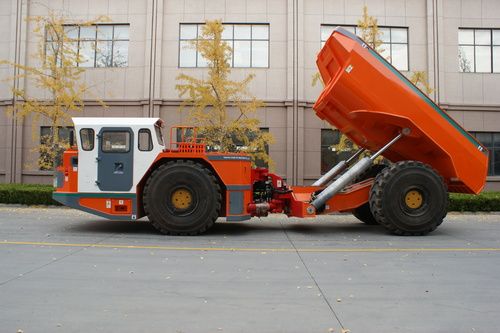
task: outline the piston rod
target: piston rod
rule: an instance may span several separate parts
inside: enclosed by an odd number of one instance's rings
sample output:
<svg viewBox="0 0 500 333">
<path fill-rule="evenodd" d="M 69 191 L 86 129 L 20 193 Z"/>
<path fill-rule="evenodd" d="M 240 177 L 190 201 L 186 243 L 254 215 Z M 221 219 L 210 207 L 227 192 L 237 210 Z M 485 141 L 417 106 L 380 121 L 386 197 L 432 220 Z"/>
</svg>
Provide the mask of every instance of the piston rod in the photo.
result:
<svg viewBox="0 0 500 333">
<path fill-rule="evenodd" d="M 405 128 L 404 128 L 402 132 L 397 135 L 397 136 L 384 146 L 371 156 L 370 159 L 373 161 L 397 141 L 407 132 L 409 133 L 409 129 Z"/>
<path fill-rule="evenodd" d="M 379 156 L 393 144 L 399 140 L 403 135 L 403 133 L 400 133 L 393 139 L 385 145 L 370 157 L 366 157 L 362 159 L 355 164 L 353 166 L 327 187 L 312 200 L 311 205 L 317 209 L 321 207 L 331 198 L 347 186 L 353 180 L 358 176 L 368 169 L 372 164 L 375 159 Z"/>
<path fill-rule="evenodd" d="M 343 172 L 349 165 L 352 161 L 356 159 L 359 155 L 365 151 L 364 147 L 360 149 L 347 160 L 343 160 L 338 163 L 325 174 L 312 184 L 312 186 L 322 186 L 326 184 L 331 181 L 335 177 Z"/>
</svg>

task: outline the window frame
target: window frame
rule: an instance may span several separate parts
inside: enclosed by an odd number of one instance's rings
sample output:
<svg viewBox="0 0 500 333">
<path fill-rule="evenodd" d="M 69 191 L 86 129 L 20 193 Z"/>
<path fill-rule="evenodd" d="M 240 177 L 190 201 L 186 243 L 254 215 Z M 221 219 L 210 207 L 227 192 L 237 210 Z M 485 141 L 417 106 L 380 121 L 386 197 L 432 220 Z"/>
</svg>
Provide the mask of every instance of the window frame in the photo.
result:
<svg viewBox="0 0 500 333">
<path fill-rule="evenodd" d="M 73 135 L 73 139 L 75 139 L 75 130 L 74 126 L 58 126 L 59 138 L 61 138 L 61 130 L 68 130 L 68 142 L 70 142 L 70 135 Z M 47 135 L 42 135 L 43 130 L 48 129 L 51 131 L 52 127 L 53 126 L 40 126 L 40 142 L 42 138 L 42 137 Z M 52 133 L 48 134 L 51 135 L 52 135 Z"/>
<path fill-rule="evenodd" d="M 329 166 L 324 166 L 328 169 L 327 170 L 323 170 L 323 165 L 327 164 L 323 157 L 323 150 L 325 149 L 329 150 L 332 154 L 334 154 L 334 150 L 330 149 L 334 144 L 338 144 L 340 141 L 340 137 L 341 133 L 337 130 L 339 129 L 325 128 L 321 128 L 320 131 L 320 174 L 323 175 L 327 173 L 335 164 L 335 162 L 333 165 Z M 334 132 L 337 131 L 338 133 L 337 143 L 325 143 L 323 140 L 323 133 L 330 132 Z"/>
<path fill-rule="evenodd" d="M 76 138 L 76 134 L 74 126 L 58 126 L 57 128 L 60 139 L 62 136 L 60 131 L 67 130 L 68 132 L 67 140 L 69 144 L 71 141 L 70 137 L 73 136 L 73 143 Z M 44 131 L 47 130 L 49 131 L 49 135 L 52 135 L 52 126 L 40 126 L 39 138 L 39 142 L 40 146 L 44 145 L 46 143 L 41 140 L 48 135 L 47 134 L 43 134 Z M 39 164 L 39 170 L 44 171 L 51 171 L 55 170 L 55 166 L 54 165 L 52 169 L 41 168 Z M 40 154 L 38 158 L 42 157 L 42 152 L 39 147 L 38 152 Z M 66 138 L 62 139 L 66 141 Z"/>
<path fill-rule="evenodd" d="M 496 30 L 500 35 L 500 28 L 491 28 L 463 27 L 459 27 L 458 30 L 457 40 L 458 50 L 458 55 L 460 52 L 460 47 L 464 46 L 468 46 L 473 47 L 473 70 L 469 72 L 460 70 L 460 62 L 458 65 L 459 73 L 468 73 L 491 74 L 496 74 L 500 73 L 500 71 L 494 71 L 494 48 L 497 47 L 500 49 L 500 44 L 494 44 L 493 33 Z M 477 60 L 476 53 L 476 48 L 479 46 L 486 46 L 490 47 L 490 71 L 477 71 L 476 60 Z M 490 37 L 490 44 L 476 44 L 476 30 L 488 30 Z M 472 31 L 473 40 L 471 44 L 460 44 L 460 30 L 466 31 L 467 30 Z M 498 66 L 500 69 L 500 64 Z"/>
<path fill-rule="evenodd" d="M 80 63 L 76 63 L 74 67 L 89 68 L 122 68 L 129 67 L 129 55 L 128 48 L 130 41 L 130 23 L 106 23 L 102 24 L 92 24 L 91 27 L 95 27 L 94 39 L 81 39 L 81 28 L 89 27 L 87 26 L 75 24 L 64 24 L 63 27 L 76 28 L 76 37 L 71 39 L 70 43 L 76 43 L 77 55 L 79 58 L 81 47 L 82 42 L 88 43 L 93 42 L 93 52 L 94 54 L 92 66 L 80 66 Z M 98 42 L 111 42 L 111 47 L 110 51 L 111 57 L 111 66 L 97 66 L 98 53 L 97 46 Z M 114 66 L 114 48 L 116 42 L 127 42 L 127 55 L 126 64 L 123 66 Z M 98 29 L 103 26 L 111 26 L 112 28 L 111 39 L 100 39 Z M 115 38 L 115 27 L 119 26 L 124 26 L 128 27 L 128 38 Z M 47 54 L 48 44 L 54 41 L 50 40 L 46 29 L 45 32 L 44 58 Z"/>
<path fill-rule="evenodd" d="M 79 131 L 81 146 L 82 150 L 87 151 L 93 151 L 95 147 L 95 132 L 93 128 L 83 128 Z M 85 130 L 90 130 L 91 132 L 91 136 L 90 136 L 92 140 L 91 143 L 91 148 L 89 149 L 85 149 L 83 144 L 82 131 L 84 131 Z"/>
<path fill-rule="evenodd" d="M 269 163 L 264 161 L 260 159 L 257 159 L 255 162 L 256 166 L 264 168 L 269 169 Z M 270 127 L 261 127 L 258 129 L 262 132 L 266 133 L 270 133 Z M 267 155 L 270 156 L 270 150 L 269 143 L 266 142 L 264 147 Z"/>
<path fill-rule="evenodd" d="M 390 60 L 385 59 L 395 68 L 399 71 L 404 72 L 409 72 L 411 67 L 410 64 L 410 41 L 409 26 L 395 26 L 379 25 L 378 28 L 385 29 L 389 29 L 389 42 L 385 42 L 381 43 L 389 45 L 389 54 Z M 395 66 L 392 61 L 392 45 L 407 45 L 407 56 L 406 54 L 407 68 L 405 69 L 400 69 Z M 351 24 L 330 24 L 324 23 L 320 25 L 320 42 L 321 48 L 326 40 L 323 40 L 321 36 L 323 27 L 337 27 L 337 26 L 345 28 L 354 28 L 354 34 L 359 37 L 356 32 L 359 26 Z M 407 41 L 406 43 L 396 42 L 392 42 L 392 29 L 406 29 L 406 37 Z"/>
<path fill-rule="evenodd" d="M 496 174 L 495 171 L 495 158 L 496 154 L 500 154 L 500 143 L 497 147 L 495 144 L 495 134 L 500 136 L 500 132 L 486 131 L 470 131 L 469 133 L 488 150 L 489 154 L 488 167 L 487 177 L 499 177 L 500 173 Z M 487 145 L 481 141 L 477 138 L 477 134 L 489 134 L 491 137 L 491 145 Z"/>
<path fill-rule="evenodd" d="M 269 169 L 269 163 L 261 159 L 257 159 L 253 162 L 255 162 L 256 167 Z M 270 127 L 259 127 L 259 132 L 261 133 L 265 133 L 269 134 L 270 132 Z M 267 155 L 269 156 L 270 152 L 269 151 L 269 143 L 266 142 L 264 146 L 264 149 Z M 241 145 L 241 147 L 245 147 L 243 146 Z"/>
<path fill-rule="evenodd" d="M 233 141 L 235 144 L 237 151 L 244 150 L 249 147 L 248 146 L 244 146 L 243 142 L 238 142 L 237 138 L 233 136 Z M 269 163 L 268 163 L 261 159 L 257 159 L 253 162 L 255 162 L 256 167 L 263 168 L 269 168 Z M 269 134 L 270 132 L 270 127 L 259 127 L 258 132 L 261 134 Z M 267 155 L 269 156 L 269 144 L 266 142 L 264 145 L 264 149 Z M 249 139 L 253 139 L 256 132 L 251 132 L 246 135 Z"/>
<path fill-rule="evenodd" d="M 228 43 L 232 50 L 231 54 L 230 65 L 231 68 L 252 68 L 256 69 L 260 68 L 265 69 L 270 69 L 270 57 L 271 27 L 270 23 L 238 22 L 223 22 L 222 26 L 232 26 L 232 39 L 222 39 L 222 41 L 228 42 Z M 200 66 L 199 61 L 200 57 L 199 52 L 195 49 L 196 54 L 195 58 L 195 66 L 181 66 L 181 46 L 182 42 L 197 41 L 199 40 L 200 31 L 200 27 L 204 25 L 204 23 L 194 22 L 179 22 L 178 41 L 178 61 L 177 68 L 206 68 L 209 66 Z M 250 55 L 249 66 L 234 66 L 234 41 L 250 41 L 250 47 L 249 51 Z M 263 41 L 267 42 L 267 66 L 252 66 L 252 58 L 253 42 Z M 239 38 L 235 39 L 234 34 L 234 27 L 237 25 L 246 26 L 250 26 L 250 39 Z M 196 25 L 196 39 L 187 39 L 181 38 L 182 25 L 188 26 L 189 25 Z M 253 26 L 267 26 L 267 39 L 253 39 Z"/>
</svg>

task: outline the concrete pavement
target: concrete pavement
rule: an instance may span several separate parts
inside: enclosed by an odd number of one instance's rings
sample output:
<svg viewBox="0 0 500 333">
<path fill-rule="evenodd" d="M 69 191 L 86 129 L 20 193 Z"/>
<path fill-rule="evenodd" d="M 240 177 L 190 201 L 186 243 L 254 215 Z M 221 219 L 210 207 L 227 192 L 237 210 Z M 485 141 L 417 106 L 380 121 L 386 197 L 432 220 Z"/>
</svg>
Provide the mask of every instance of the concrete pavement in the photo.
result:
<svg viewBox="0 0 500 333">
<path fill-rule="evenodd" d="M 290 219 L 280 216 L 242 223 L 219 223 L 207 234 L 195 237 L 171 237 L 160 235 L 146 222 L 113 222 L 65 208 L 30 208 L 3 206 L 0 211 L 0 332 L 117 332 L 340 332 L 344 329 L 353 332 L 498 332 L 500 325 L 500 214 L 450 214 L 440 228 L 426 237 L 401 237 L 389 235 L 381 227 L 364 225 L 349 215 L 326 216 L 313 220 Z"/>
</svg>

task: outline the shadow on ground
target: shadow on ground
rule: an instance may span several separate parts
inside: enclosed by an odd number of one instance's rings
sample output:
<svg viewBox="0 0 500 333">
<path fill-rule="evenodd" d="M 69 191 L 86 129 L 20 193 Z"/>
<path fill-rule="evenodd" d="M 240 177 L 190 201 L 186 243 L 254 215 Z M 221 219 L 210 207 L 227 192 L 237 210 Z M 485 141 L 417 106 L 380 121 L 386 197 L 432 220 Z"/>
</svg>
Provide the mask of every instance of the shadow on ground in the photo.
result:
<svg viewBox="0 0 500 333">
<path fill-rule="evenodd" d="M 227 222 L 223 221 L 218 222 L 207 232 L 201 236 L 242 235 L 255 235 L 264 234 L 272 236 L 273 235 L 283 234 L 283 231 L 293 234 L 324 235 L 335 235 L 343 234 L 348 236 L 353 235 L 382 235 L 387 234 L 386 230 L 379 226 L 371 226 L 356 222 L 323 222 L 304 221 L 299 222 L 292 220 L 288 220 L 291 222 L 270 221 L 262 222 L 258 220 L 254 220 L 245 222 Z M 147 220 L 143 221 L 123 221 L 91 220 L 68 226 L 64 230 L 80 233 L 107 234 L 107 233 L 130 234 L 155 235 L 161 235 Z"/>
</svg>

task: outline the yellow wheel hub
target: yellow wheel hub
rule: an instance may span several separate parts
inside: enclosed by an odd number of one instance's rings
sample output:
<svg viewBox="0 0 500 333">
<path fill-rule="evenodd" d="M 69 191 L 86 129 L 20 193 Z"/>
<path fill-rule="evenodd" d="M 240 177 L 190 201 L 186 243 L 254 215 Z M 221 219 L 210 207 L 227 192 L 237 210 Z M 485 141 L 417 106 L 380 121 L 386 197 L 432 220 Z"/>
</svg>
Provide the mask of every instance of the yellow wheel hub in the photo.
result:
<svg viewBox="0 0 500 333">
<path fill-rule="evenodd" d="M 192 201 L 192 196 L 191 194 L 188 190 L 184 189 L 178 189 L 172 194 L 171 198 L 171 202 L 173 206 L 177 209 L 185 209 L 189 207 L 191 205 Z"/>
<path fill-rule="evenodd" d="M 421 192 L 417 190 L 411 190 L 406 193 L 405 198 L 405 203 L 409 208 L 416 209 L 422 206 L 423 202 L 423 197 Z"/>
</svg>

